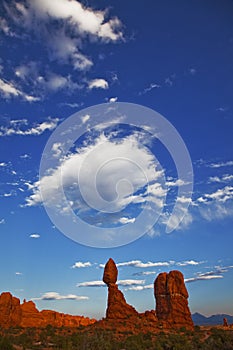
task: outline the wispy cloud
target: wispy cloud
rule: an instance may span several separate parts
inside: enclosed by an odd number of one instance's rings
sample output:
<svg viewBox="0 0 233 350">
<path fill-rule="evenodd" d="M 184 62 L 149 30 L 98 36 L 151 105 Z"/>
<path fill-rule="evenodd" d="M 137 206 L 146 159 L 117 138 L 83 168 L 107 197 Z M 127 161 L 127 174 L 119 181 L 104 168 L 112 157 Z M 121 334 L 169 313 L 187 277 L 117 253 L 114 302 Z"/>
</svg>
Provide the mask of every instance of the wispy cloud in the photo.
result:
<svg viewBox="0 0 233 350">
<path fill-rule="evenodd" d="M 221 176 L 213 176 L 209 177 L 209 182 L 212 183 L 216 182 L 217 183 L 224 183 L 229 182 L 233 180 L 233 175 L 231 174 L 225 174 Z"/>
<path fill-rule="evenodd" d="M 190 278 L 186 278 L 185 281 L 187 283 L 199 281 L 217 279 L 221 279 L 224 277 L 223 274 L 228 272 L 229 270 L 233 268 L 233 266 L 215 266 L 214 269 L 206 272 L 198 272 L 195 276 Z"/>
<path fill-rule="evenodd" d="M 155 83 L 149 83 L 151 84 L 147 87 L 141 92 L 139 92 L 139 95 L 142 95 L 147 93 L 154 89 L 157 89 L 161 87 L 159 84 Z"/>
<path fill-rule="evenodd" d="M 142 285 L 134 286 L 124 289 L 127 290 L 136 291 L 140 291 L 144 290 L 153 289 L 154 287 L 154 285 L 152 284 L 148 284 L 150 285 Z"/>
<path fill-rule="evenodd" d="M 125 280 L 121 280 L 117 281 L 117 285 L 120 286 L 132 286 L 141 285 L 145 283 L 145 280 L 144 280 L 126 279 Z M 107 285 L 102 281 L 96 280 L 98 281 L 92 281 L 82 282 L 77 284 L 77 287 L 102 287 Z"/>
<path fill-rule="evenodd" d="M 215 168 L 220 168 L 224 167 L 233 166 L 233 161 L 231 160 L 229 160 L 229 161 L 213 163 L 207 164 L 208 167 Z"/>
<path fill-rule="evenodd" d="M 0 224 L 5 224 L 5 219 L 3 218 L 4 219 L 0 219 Z"/>
<path fill-rule="evenodd" d="M 0 94 L 7 99 L 14 97 L 22 97 L 25 101 L 30 102 L 34 102 L 39 100 L 40 98 L 30 95 L 29 95 L 17 88 L 13 82 L 9 82 L 5 80 L 1 79 L 0 80 Z"/>
<path fill-rule="evenodd" d="M 33 298 L 31 299 L 34 300 L 43 300 L 47 301 L 56 300 L 77 300 L 75 301 L 83 300 L 87 300 L 90 298 L 86 296 L 73 295 L 75 294 L 60 295 L 59 293 L 55 292 L 45 292 L 41 297 Z"/>
<path fill-rule="evenodd" d="M 73 266 L 72 264 L 72 268 L 74 268 L 72 269 L 79 268 L 91 267 L 93 265 L 88 261 L 89 262 L 85 262 L 77 261 L 79 262 L 75 262 Z"/>
<path fill-rule="evenodd" d="M 143 262 L 140 260 L 131 260 L 133 261 L 121 262 L 116 264 L 118 268 L 119 267 L 128 266 L 140 268 L 157 267 L 166 266 L 170 266 L 170 265 L 175 263 L 173 262 L 149 262 Z M 104 267 L 104 265 L 102 264 L 98 265 L 101 267 Z"/>
<path fill-rule="evenodd" d="M 19 120 L 18 122 L 14 120 L 10 121 L 8 126 L 1 126 L 0 129 L 0 136 L 9 136 L 16 135 L 27 136 L 31 135 L 38 136 L 42 134 L 47 130 L 51 131 L 51 130 L 55 129 L 59 121 L 59 118 L 48 118 L 47 120 L 37 124 L 31 127 L 28 127 L 28 121 L 26 120 Z"/>
<path fill-rule="evenodd" d="M 179 266 L 195 266 L 205 263 L 202 261 L 198 261 L 200 262 L 193 260 L 186 260 L 188 261 L 181 262 L 177 262 L 176 265 Z"/>
<path fill-rule="evenodd" d="M 207 280 L 220 279 L 224 277 L 221 275 L 198 275 L 198 276 L 190 278 L 186 278 L 185 281 L 185 283 L 189 283 L 199 281 Z"/>
</svg>

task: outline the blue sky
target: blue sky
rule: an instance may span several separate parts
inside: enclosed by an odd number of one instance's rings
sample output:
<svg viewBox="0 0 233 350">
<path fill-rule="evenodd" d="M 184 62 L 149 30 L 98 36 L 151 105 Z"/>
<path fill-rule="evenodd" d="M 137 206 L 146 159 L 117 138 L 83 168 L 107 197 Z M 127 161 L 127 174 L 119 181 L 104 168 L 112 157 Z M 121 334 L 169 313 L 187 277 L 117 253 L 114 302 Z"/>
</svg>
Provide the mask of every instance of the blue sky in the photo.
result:
<svg viewBox="0 0 233 350">
<path fill-rule="evenodd" d="M 102 284 L 103 264 L 111 257 L 118 263 L 120 288 L 124 291 L 127 301 L 141 311 L 154 308 L 152 283 L 159 272 L 178 268 L 184 274 L 190 296 L 189 302 L 192 312 L 233 314 L 232 298 L 233 278 L 232 236 L 233 214 L 232 94 L 233 88 L 233 5 L 231 1 L 186 1 L 156 0 L 127 2 L 123 1 L 78 1 L 58 0 L 51 2 L 35 0 L 21 1 L 2 1 L 0 7 L 0 121 L 0 187 L 1 291 L 10 291 L 21 299 L 34 299 L 39 309 L 48 308 L 63 312 L 100 318 L 105 314 L 107 290 Z M 181 153 L 177 148 L 179 136 L 186 146 L 191 160 L 191 166 L 182 142 Z M 179 211 L 172 216 L 176 203 Z M 172 226 L 169 234 L 165 228 Z M 96 187 L 102 199 L 95 192 Z"/>
</svg>

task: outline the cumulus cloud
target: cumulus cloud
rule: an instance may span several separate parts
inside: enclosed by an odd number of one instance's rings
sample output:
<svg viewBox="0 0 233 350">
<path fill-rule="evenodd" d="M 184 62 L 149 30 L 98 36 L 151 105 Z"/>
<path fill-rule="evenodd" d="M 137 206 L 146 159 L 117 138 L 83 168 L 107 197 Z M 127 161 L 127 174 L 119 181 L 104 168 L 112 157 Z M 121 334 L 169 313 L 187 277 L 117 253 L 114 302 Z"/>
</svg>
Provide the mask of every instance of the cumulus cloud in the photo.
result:
<svg viewBox="0 0 233 350">
<path fill-rule="evenodd" d="M 56 118 L 48 118 L 47 120 L 40 123 L 33 125 L 35 126 L 29 127 L 27 126 L 28 122 L 27 120 L 17 120 L 19 121 L 14 120 L 10 121 L 8 126 L 1 126 L 0 129 L 0 136 L 8 136 L 17 135 L 26 136 L 33 135 L 37 136 L 42 134 L 46 131 L 55 129 L 60 119 Z"/>
<path fill-rule="evenodd" d="M 10 5 L 5 2 L 5 7 L 10 18 L 14 21 L 15 25 L 23 27 L 30 32 L 33 30 L 38 37 L 42 38 L 50 54 L 51 59 L 61 60 L 64 62 L 72 62 L 74 69 L 86 70 L 92 66 L 92 61 L 81 51 L 82 47 L 82 41 L 90 38 L 91 41 L 96 40 L 103 42 L 116 42 L 123 39 L 122 26 L 120 20 L 116 17 L 109 18 L 107 11 L 95 10 L 89 7 L 84 6 L 80 1 L 70 0 L 59 0 L 49 2 L 45 0 L 36 0 L 32 1 L 26 0 L 25 3 L 13 2 Z M 7 27 L 8 23 L 4 23 L 5 34 L 11 33 Z"/>
<path fill-rule="evenodd" d="M 34 300 L 43 300 L 47 301 L 56 300 L 77 300 L 75 301 L 83 300 L 87 300 L 90 298 L 86 296 L 80 296 L 72 294 L 62 295 L 56 292 L 45 292 L 41 297 L 33 298 L 31 299 Z"/>
<path fill-rule="evenodd" d="M 95 89 L 108 89 L 109 86 L 107 81 L 106 80 L 101 78 L 96 78 L 98 79 L 94 79 L 88 82 L 88 87 L 90 90 Z"/>
<path fill-rule="evenodd" d="M 72 265 L 72 268 L 81 268 L 90 267 L 93 265 L 89 262 L 82 262 L 78 261 L 77 263 L 76 261 L 74 265 Z"/>
<path fill-rule="evenodd" d="M 73 153 L 59 159 L 59 163 L 57 168 L 51 169 L 50 172 L 32 185 L 31 189 L 33 193 L 26 199 L 26 206 L 38 205 L 42 202 L 41 191 L 43 192 L 43 201 L 49 206 L 56 206 L 61 205 L 59 211 L 63 213 L 68 203 L 59 203 L 59 191 L 65 191 L 69 196 L 69 205 L 81 215 L 86 215 L 90 208 L 99 208 L 100 213 L 114 213 L 122 211 L 129 205 L 141 205 L 149 201 L 155 203 L 159 209 L 165 192 L 160 184 L 160 179 L 162 175 L 161 170 L 157 170 L 153 155 L 145 148 L 140 145 L 136 136 L 132 135 L 126 137 L 122 139 L 113 139 L 101 133 L 94 143 L 89 143 Z M 134 219 L 122 212 L 120 217 L 123 224 L 129 221 L 133 223 Z M 95 215 L 94 220 L 100 219 L 100 223 L 104 222 L 102 217 Z M 96 194 L 96 188 L 101 197 Z M 119 196 L 116 199 L 116 190 Z M 83 200 L 83 194 L 85 197 L 85 203 Z M 149 184 L 148 189 L 144 187 Z M 62 182 L 60 181 L 62 173 Z"/>
</svg>

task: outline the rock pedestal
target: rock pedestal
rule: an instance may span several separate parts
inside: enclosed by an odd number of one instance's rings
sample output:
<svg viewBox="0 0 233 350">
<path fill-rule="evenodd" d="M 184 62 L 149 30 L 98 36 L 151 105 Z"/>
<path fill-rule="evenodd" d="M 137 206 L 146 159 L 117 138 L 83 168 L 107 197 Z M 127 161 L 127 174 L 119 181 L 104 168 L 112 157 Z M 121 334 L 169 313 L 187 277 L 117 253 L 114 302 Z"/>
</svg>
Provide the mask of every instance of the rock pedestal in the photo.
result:
<svg viewBox="0 0 233 350">
<path fill-rule="evenodd" d="M 106 319 L 127 319 L 131 317 L 139 316 L 138 312 L 134 309 L 135 308 L 127 303 L 122 292 L 118 288 L 117 283 L 116 285 L 117 280 L 118 272 L 115 262 L 110 258 L 105 266 L 103 278 L 104 283 L 106 283 L 108 287 L 108 303 L 106 313 Z"/>
</svg>

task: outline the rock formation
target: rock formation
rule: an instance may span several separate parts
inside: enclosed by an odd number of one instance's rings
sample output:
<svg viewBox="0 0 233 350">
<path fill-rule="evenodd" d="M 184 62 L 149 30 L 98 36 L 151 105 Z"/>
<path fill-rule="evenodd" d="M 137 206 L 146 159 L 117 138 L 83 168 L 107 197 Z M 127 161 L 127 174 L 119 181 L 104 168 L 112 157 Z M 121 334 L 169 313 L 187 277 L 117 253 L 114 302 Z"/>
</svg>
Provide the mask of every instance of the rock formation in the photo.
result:
<svg viewBox="0 0 233 350">
<path fill-rule="evenodd" d="M 46 327 L 47 325 L 51 325 L 55 327 L 60 327 L 64 326 L 71 327 L 77 327 L 81 325 L 86 326 L 94 323 L 96 320 L 87 318 L 82 316 L 73 316 L 48 310 L 38 311 L 36 307 L 34 302 L 30 301 L 24 301 L 22 305 L 20 305 L 20 301 L 18 298 L 14 297 L 8 292 L 0 294 L 0 327 L 7 328 L 18 326 L 23 327 Z"/>
<path fill-rule="evenodd" d="M 154 293 L 156 300 L 156 313 L 158 320 L 164 327 L 171 328 L 179 328 L 184 327 L 187 329 L 193 329 L 193 323 L 188 305 L 188 294 L 187 290 L 185 286 L 183 274 L 179 271 L 174 271 L 167 273 L 160 273 L 156 279 L 154 283 Z"/>
<path fill-rule="evenodd" d="M 9 292 L 5 292 L 0 295 L 0 326 L 4 328 L 8 328 L 10 327 L 19 325 L 19 324 L 21 320 L 22 312 L 20 306 L 20 299 L 13 297 Z"/>
<path fill-rule="evenodd" d="M 131 317 L 139 316 L 138 312 L 130 305 L 126 301 L 122 292 L 118 288 L 116 283 L 118 274 L 118 271 L 115 262 L 110 258 L 105 266 L 103 278 L 104 283 L 106 283 L 108 287 L 108 304 L 106 312 L 106 319 L 127 319 Z"/>
<path fill-rule="evenodd" d="M 156 300 L 156 310 L 147 311 L 143 313 L 138 313 L 135 308 L 127 303 L 123 294 L 118 288 L 117 282 L 118 272 L 115 262 L 110 258 L 104 268 L 103 281 L 108 287 L 108 298 L 106 314 L 106 318 L 98 321 L 81 316 L 73 316 L 48 310 L 38 311 L 34 302 L 24 300 L 20 306 L 20 299 L 14 297 L 9 293 L 2 293 L 0 296 L 0 327 L 5 328 L 18 326 L 23 327 L 45 327 L 49 325 L 56 327 L 75 327 L 92 325 L 91 329 L 111 329 L 123 334 L 130 331 L 132 334 L 147 333 L 156 333 L 160 332 L 162 328 L 168 331 L 171 329 L 177 329 L 184 327 L 187 329 L 193 329 L 193 323 L 188 305 L 188 294 L 182 273 L 178 271 L 172 271 L 168 273 L 160 273 L 154 283 L 154 293 Z M 227 320 L 224 320 L 224 325 L 227 326 Z"/>
</svg>

